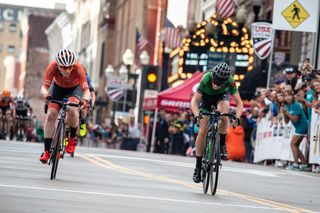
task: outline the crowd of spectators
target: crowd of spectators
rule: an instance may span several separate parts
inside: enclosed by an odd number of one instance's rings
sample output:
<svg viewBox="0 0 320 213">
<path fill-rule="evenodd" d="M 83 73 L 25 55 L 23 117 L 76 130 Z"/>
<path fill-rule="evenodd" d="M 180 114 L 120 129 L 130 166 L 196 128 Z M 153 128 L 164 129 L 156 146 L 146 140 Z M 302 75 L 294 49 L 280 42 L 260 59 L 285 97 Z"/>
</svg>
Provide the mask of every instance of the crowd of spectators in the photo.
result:
<svg viewBox="0 0 320 213">
<path fill-rule="evenodd" d="M 291 140 L 291 148 L 294 160 L 293 164 L 287 164 L 289 170 L 310 170 L 308 163 L 308 153 L 303 153 L 299 150 L 299 146 L 304 137 L 309 140 L 311 116 L 312 107 L 318 113 L 320 112 L 319 108 L 320 104 L 319 98 L 320 90 L 320 70 L 315 70 L 311 64 L 309 59 L 305 59 L 301 66 L 296 69 L 293 67 L 288 67 L 284 69 L 283 76 L 276 80 L 274 86 L 267 89 L 261 88 L 256 91 L 255 97 L 251 102 L 251 109 L 248 111 L 254 113 L 257 121 L 262 118 L 266 117 L 272 121 L 272 125 L 280 126 L 291 121 L 296 130 Z"/>
</svg>

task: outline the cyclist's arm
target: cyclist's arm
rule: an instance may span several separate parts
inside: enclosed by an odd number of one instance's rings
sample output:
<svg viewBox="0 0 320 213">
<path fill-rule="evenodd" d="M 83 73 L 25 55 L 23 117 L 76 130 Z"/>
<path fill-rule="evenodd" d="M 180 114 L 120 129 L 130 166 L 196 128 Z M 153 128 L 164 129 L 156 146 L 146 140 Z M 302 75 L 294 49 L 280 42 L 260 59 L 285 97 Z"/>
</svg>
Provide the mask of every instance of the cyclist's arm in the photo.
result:
<svg viewBox="0 0 320 213">
<path fill-rule="evenodd" d="M 193 98 L 192 96 L 191 104 L 191 108 L 193 113 L 195 117 L 199 116 L 199 105 L 202 99 L 202 94 L 201 94 L 197 92 L 195 92 Z"/>
<path fill-rule="evenodd" d="M 87 80 L 85 71 L 83 67 L 81 66 L 78 68 L 80 69 L 79 72 L 79 83 L 80 87 L 83 92 L 83 96 L 82 99 L 85 99 L 88 103 L 90 99 L 90 93 L 88 85 L 88 81 Z"/>
<path fill-rule="evenodd" d="M 239 120 L 241 116 L 243 111 L 243 103 L 239 94 L 240 93 L 236 93 L 232 95 L 234 99 L 234 100 L 236 103 L 237 104 L 236 115 L 236 116 Z"/>
<path fill-rule="evenodd" d="M 95 92 L 96 91 L 93 91 L 89 94 L 91 94 L 91 99 L 93 107 L 95 104 L 96 97 Z"/>
<path fill-rule="evenodd" d="M 45 72 L 43 83 L 41 89 L 41 94 L 45 96 L 48 96 L 49 94 L 49 88 L 53 80 L 53 78 L 54 72 L 57 66 L 55 62 L 51 62 L 48 66 Z"/>
</svg>

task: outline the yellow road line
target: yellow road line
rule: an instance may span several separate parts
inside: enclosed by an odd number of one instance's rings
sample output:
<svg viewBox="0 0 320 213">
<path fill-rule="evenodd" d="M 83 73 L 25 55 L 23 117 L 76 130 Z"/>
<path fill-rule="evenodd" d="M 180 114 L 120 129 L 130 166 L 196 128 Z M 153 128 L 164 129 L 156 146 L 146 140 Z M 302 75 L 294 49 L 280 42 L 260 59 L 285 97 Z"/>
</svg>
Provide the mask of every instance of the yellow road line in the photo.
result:
<svg viewBox="0 0 320 213">
<path fill-rule="evenodd" d="M 151 174 L 130 169 L 113 163 L 109 161 L 99 157 L 88 154 L 87 155 L 77 154 L 80 157 L 105 168 L 117 171 L 124 173 L 135 175 L 143 177 L 150 179 L 166 182 L 182 185 L 186 187 L 199 190 L 198 189 L 203 188 L 198 185 L 187 182 L 180 180 L 155 175 Z M 226 196 L 235 197 L 250 201 L 271 207 L 284 209 L 289 212 L 306 212 L 310 213 L 314 211 L 312 211 L 305 209 L 289 205 L 266 199 L 256 197 L 242 194 L 218 189 L 218 193 Z"/>
</svg>

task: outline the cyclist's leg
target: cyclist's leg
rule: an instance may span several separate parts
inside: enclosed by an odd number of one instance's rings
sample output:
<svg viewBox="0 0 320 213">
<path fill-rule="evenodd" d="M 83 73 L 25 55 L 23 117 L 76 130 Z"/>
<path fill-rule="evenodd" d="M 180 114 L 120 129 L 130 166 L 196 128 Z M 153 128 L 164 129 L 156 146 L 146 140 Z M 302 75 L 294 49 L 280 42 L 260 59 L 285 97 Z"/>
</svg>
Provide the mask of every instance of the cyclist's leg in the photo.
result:
<svg viewBox="0 0 320 213">
<path fill-rule="evenodd" d="M 58 104 L 54 103 L 49 103 L 47 112 L 44 124 L 44 153 L 41 155 L 40 160 L 41 162 L 46 163 L 50 157 L 50 153 L 49 153 L 51 146 L 52 140 L 55 130 L 55 124 L 58 114 L 60 107 Z M 60 100 L 62 101 L 65 94 L 63 88 L 60 87 L 53 83 L 50 88 L 50 92 L 52 100 Z"/>
<path fill-rule="evenodd" d="M 196 165 L 194 171 L 193 178 L 194 182 L 199 183 L 201 180 L 201 170 L 203 153 L 205 148 L 205 140 L 208 130 L 208 118 L 205 116 L 204 115 L 200 122 L 199 126 L 198 133 L 195 144 L 196 148 Z"/>
<path fill-rule="evenodd" d="M 9 107 L 6 111 L 6 130 L 7 134 L 11 135 L 10 134 L 11 128 L 11 118 L 12 120 L 11 111 Z"/>
<path fill-rule="evenodd" d="M 3 111 L 3 107 L 1 107 L 0 112 L 0 120 L 1 118 L 0 127 L 1 131 L 3 127 L 3 121 L 2 123 L 3 116 L 5 112 Z"/>
<path fill-rule="evenodd" d="M 228 131 L 228 126 L 229 122 L 228 117 L 222 116 L 220 122 L 219 126 L 220 142 L 220 148 L 222 156 L 223 159 L 227 159 L 226 139 L 227 129 Z M 217 105 L 217 109 L 222 113 L 228 113 L 229 111 L 230 105 L 229 101 L 228 94 L 225 94 L 222 98 L 218 103 Z"/>
<path fill-rule="evenodd" d="M 81 137 L 85 136 L 86 132 L 86 126 L 87 110 L 88 112 L 87 108 L 82 108 L 80 112 L 81 113 L 80 120 L 80 125 L 79 134 Z"/>
<path fill-rule="evenodd" d="M 70 127 L 70 136 L 68 144 L 66 148 L 66 152 L 70 154 L 71 154 L 74 152 L 76 144 L 76 133 L 79 122 L 79 111 L 78 107 L 69 107 L 69 109 L 67 112 L 67 121 Z M 68 99 L 70 103 L 75 103 L 79 104 L 81 99 L 82 92 L 80 86 L 78 86 L 69 91 L 70 95 L 70 96 Z"/>
</svg>

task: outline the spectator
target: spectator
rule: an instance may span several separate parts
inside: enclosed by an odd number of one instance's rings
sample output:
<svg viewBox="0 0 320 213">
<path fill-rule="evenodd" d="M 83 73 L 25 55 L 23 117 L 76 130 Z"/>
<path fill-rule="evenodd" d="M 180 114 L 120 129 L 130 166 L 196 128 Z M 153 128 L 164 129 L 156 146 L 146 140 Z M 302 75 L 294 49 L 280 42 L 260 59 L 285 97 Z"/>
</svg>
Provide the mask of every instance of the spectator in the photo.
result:
<svg viewBox="0 0 320 213">
<path fill-rule="evenodd" d="M 130 117 L 129 123 L 128 136 L 129 140 L 131 144 L 129 145 L 129 149 L 132 150 L 136 150 L 138 144 L 139 144 L 141 136 L 141 132 L 140 129 L 136 123 L 135 125 L 135 121 L 134 117 Z"/>
<path fill-rule="evenodd" d="M 286 80 L 286 85 L 290 85 L 293 92 L 294 90 L 295 92 L 295 88 L 297 84 L 298 80 L 296 72 L 294 68 L 292 67 L 288 67 L 283 71 L 285 72 Z"/>
<path fill-rule="evenodd" d="M 291 170 L 295 170 L 299 169 L 303 170 L 307 169 L 308 165 L 305 157 L 299 148 L 299 146 L 303 138 L 307 135 L 308 129 L 308 122 L 304 112 L 303 111 L 301 105 L 294 100 L 294 95 L 292 91 L 287 91 L 284 93 L 285 107 L 281 107 L 281 111 L 284 115 L 285 121 L 287 124 L 290 120 L 295 128 L 295 132 L 291 140 L 291 147 L 293 155 L 294 161 L 294 163 L 287 168 Z M 300 159 L 302 164 L 301 164 L 299 168 L 298 160 Z"/>
<path fill-rule="evenodd" d="M 161 108 L 159 112 L 160 116 L 159 117 L 159 125 L 157 129 L 156 130 L 156 143 L 155 152 L 160 153 L 164 153 L 168 154 L 169 148 L 169 128 L 168 117 L 166 117 L 166 112 L 164 108 Z"/>
</svg>

